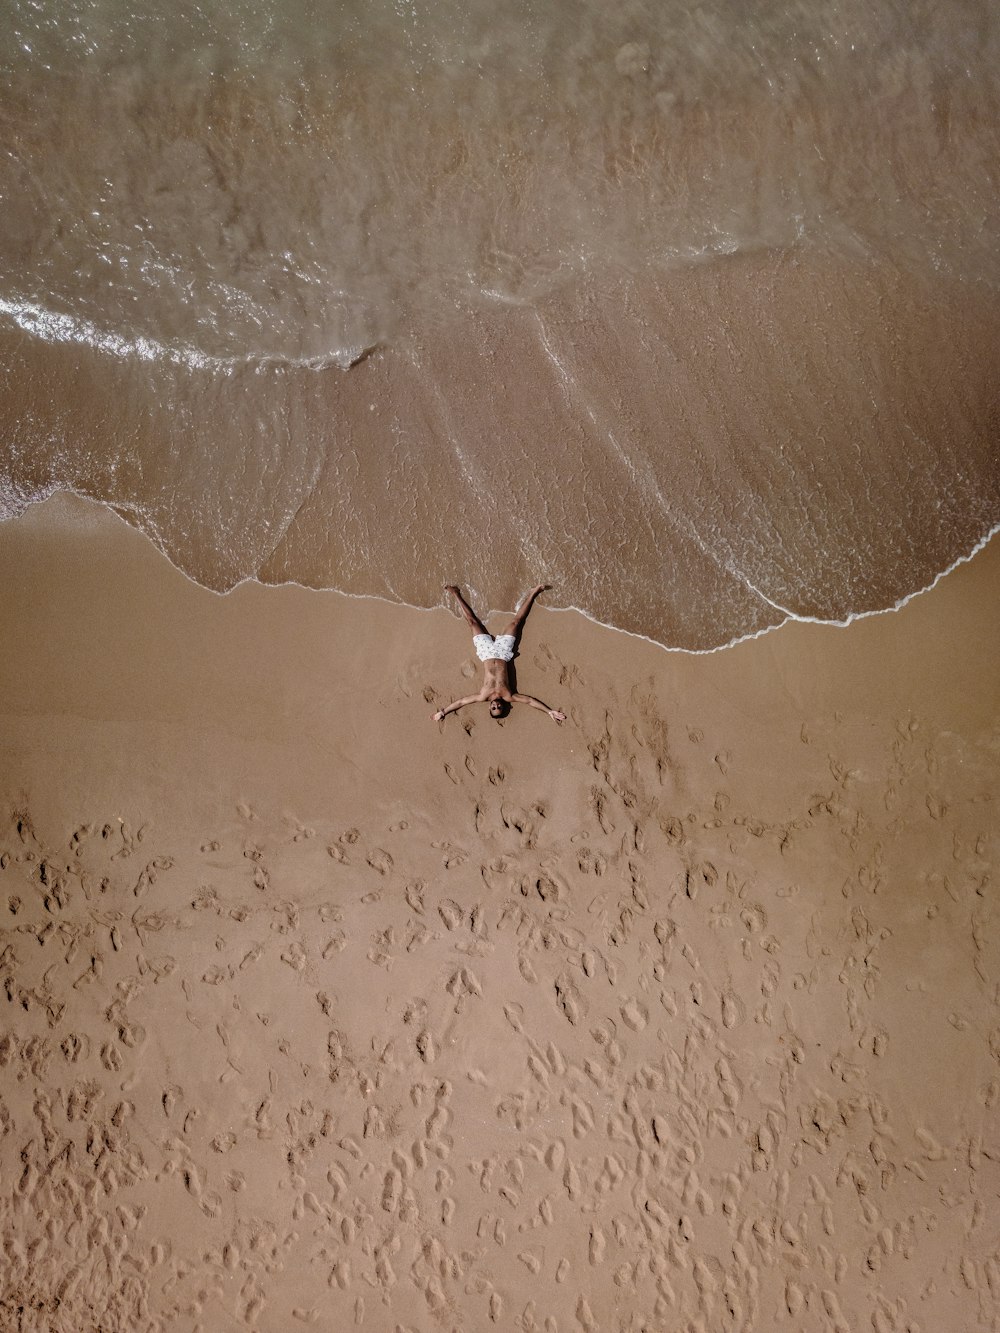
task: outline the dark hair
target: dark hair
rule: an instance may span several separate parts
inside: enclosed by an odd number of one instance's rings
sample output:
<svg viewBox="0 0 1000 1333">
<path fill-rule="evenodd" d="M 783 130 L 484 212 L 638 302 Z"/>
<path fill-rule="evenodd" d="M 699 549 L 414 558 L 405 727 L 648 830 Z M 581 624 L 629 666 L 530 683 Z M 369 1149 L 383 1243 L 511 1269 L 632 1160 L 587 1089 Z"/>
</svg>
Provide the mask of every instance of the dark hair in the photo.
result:
<svg viewBox="0 0 1000 1333">
<path fill-rule="evenodd" d="M 510 710 L 510 706 L 508 702 L 502 699 L 495 699 L 490 701 L 489 707 L 491 715 L 499 720 L 506 716 Z M 499 711 L 493 712 L 495 705 Z"/>
</svg>

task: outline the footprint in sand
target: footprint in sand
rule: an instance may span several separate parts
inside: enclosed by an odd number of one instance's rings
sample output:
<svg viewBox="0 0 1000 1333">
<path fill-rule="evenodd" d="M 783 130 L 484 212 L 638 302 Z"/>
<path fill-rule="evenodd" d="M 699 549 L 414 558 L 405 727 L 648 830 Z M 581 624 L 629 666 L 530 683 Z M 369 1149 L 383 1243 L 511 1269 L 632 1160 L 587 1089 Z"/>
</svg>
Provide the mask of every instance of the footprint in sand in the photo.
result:
<svg viewBox="0 0 1000 1333">
<path fill-rule="evenodd" d="M 718 873 L 715 867 L 708 861 L 697 866 L 689 867 L 685 874 L 685 894 L 690 900 L 694 901 L 703 887 L 713 887 L 718 879 Z"/>
</svg>

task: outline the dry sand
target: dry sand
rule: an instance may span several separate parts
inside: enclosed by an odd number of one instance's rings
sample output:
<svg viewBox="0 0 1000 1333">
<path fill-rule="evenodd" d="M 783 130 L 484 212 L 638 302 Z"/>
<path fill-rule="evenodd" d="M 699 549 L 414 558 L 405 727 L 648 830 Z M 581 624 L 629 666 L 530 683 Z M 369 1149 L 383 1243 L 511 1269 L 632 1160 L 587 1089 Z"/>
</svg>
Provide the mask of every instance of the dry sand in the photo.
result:
<svg viewBox="0 0 1000 1333">
<path fill-rule="evenodd" d="M 1000 948 L 994 923 L 998 543 L 903 609 L 841 629 L 796 624 L 716 656 L 685 658 L 539 605 L 525 629 L 518 685 L 570 713 L 562 728 L 526 709 L 498 727 L 480 709 L 432 724 L 430 711 L 467 690 L 475 673 L 464 626 L 452 617 L 291 588 L 242 587 L 224 599 L 194 587 L 112 515 L 62 498 L 0 528 L 2 595 L 0 1159 L 0 1328 L 24 1330 L 445 1330 L 892 1333 L 1000 1328 Z"/>
</svg>

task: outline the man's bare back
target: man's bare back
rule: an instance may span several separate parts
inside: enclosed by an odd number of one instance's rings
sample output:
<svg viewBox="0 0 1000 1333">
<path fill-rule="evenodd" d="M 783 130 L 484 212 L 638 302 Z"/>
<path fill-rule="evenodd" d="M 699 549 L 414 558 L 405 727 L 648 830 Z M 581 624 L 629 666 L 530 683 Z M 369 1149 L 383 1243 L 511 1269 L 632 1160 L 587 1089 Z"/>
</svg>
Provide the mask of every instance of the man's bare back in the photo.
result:
<svg viewBox="0 0 1000 1333">
<path fill-rule="evenodd" d="M 503 632 L 494 639 L 473 611 L 457 586 L 447 585 L 446 590 L 454 595 L 465 618 L 473 630 L 473 642 L 478 656 L 483 663 L 484 676 L 483 685 L 479 693 L 465 697 L 432 714 L 432 719 L 438 721 L 466 705 L 478 702 L 488 702 L 491 715 L 497 719 L 504 717 L 513 703 L 523 703 L 545 712 L 557 722 L 565 720 L 565 713 L 549 707 L 533 696 L 511 691 L 508 664 L 516 653 L 517 643 L 525 620 L 535 599 L 549 585 L 538 585 L 523 600 L 516 615 Z"/>
</svg>

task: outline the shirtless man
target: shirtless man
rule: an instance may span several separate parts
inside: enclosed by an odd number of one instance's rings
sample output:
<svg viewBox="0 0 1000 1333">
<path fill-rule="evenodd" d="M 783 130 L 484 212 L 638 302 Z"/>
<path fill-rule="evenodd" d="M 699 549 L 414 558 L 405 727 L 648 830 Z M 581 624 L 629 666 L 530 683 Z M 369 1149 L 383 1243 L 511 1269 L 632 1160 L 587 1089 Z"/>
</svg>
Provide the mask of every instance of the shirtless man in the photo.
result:
<svg viewBox="0 0 1000 1333">
<path fill-rule="evenodd" d="M 438 721 L 468 704 L 488 701 L 490 715 L 498 720 L 506 716 L 512 703 L 524 703 L 545 712 L 556 722 L 562 722 L 566 715 L 561 711 L 550 708 L 539 700 L 529 695 L 512 692 L 509 685 L 508 664 L 514 656 L 521 630 L 534 601 L 549 585 L 538 585 L 523 600 L 514 618 L 500 636 L 493 638 L 465 600 L 457 586 L 447 585 L 446 590 L 454 595 L 465 618 L 473 630 L 473 642 L 477 655 L 484 665 L 484 683 L 479 693 L 465 697 L 432 714 L 433 720 Z"/>
</svg>

